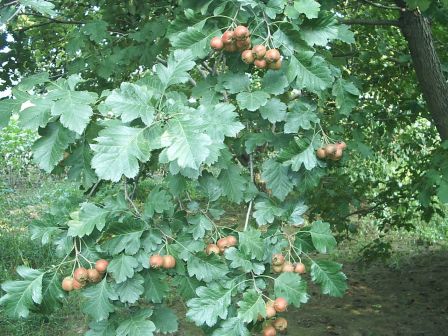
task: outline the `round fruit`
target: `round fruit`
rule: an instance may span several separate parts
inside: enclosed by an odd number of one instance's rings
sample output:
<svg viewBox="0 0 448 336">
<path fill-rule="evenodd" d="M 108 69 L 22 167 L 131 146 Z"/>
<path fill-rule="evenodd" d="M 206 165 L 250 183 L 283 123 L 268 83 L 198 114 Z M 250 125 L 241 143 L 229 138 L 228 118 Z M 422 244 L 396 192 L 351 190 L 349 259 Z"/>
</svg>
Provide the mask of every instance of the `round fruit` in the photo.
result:
<svg viewBox="0 0 448 336">
<path fill-rule="evenodd" d="M 321 147 L 316 150 L 316 156 L 320 159 L 325 159 L 326 157 L 326 151 L 325 149 Z"/>
<path fill-rule="evenodd" d="M 236 42 L 236 46 L 240 52 L 241 51 L 242 51 L 248 48 L 247 44 L 245 40 L 239 40 L 237 41 Z"/>
<path fill-rule="evenodd" d="M 170 255 L 166 255 L 164 256 L 163 257 L 163 268 L 168 269 L 174 268 L 176 264 L 176 261 L 174 257 Z"/>
<path fill-rule="evenodd" d="M 103 273 L 106 271 L 109 263 L 107 260 L 103 259 L 98 259 L 95 264 L 95 268 L 98 272 Z"/>
<path fill-rule="evenodd" d="M 225 44 L 231 44 L 234 40 L 234 32 L 230 30 L 227 30 L 229 31 L 224 32 L 221 38 L 222 42 Z"/>
<path fill-rule="evenodd" d="M 338 141 L 336 144 L 337 147 L 343 149 L 345 149 L 347 146 L 345 142 L 343 141 Z"/>
<path fill-rule="evenodd" d="M 262 45 L 255 45 L 252 49 L 253 53 L 254 53 L 256 58 L 259 59 L 263 59 L 266 53 L 266 47 Z"/>
<path fill-rule="evenodd" d="M 205 251 L 207 255 L 209 255 L 213 253 L 218 254 L 220 253 L 220 248 L 215 244 L 210 244 L 206 247 L 206 251 Z"/>
<path fill-rule="evenodd" d="M 329 144 L 325 146 L 325 152 L 327 157 L 331 157 L 335 154 L 337 149 L 338 149 L 336 145 L 334 144 Z"/>
<path fill-rule="evenodd" d="M 278 297 L 274 302 L 274 309 L 278 312 L 282 312 L 286 311 L 288 304 L 285 298 L 281 297 Z"/>
<path fill-rule="evenodd" d="M 80 282 L 75 279 L 74 278 L 72 283 L 73 285 L 73 289 L 79 290 L 80 289 L 84 287 L 85 285 L 85 283 L 84 282 Z"/>
<path fill-rule="evenodd" d="M 267 318 L 271 318 L 275 316 L 277 312 L 276 311 L 273 305 L 274 305 L 274 302 L 272 301 L 268 301 L 270 302 L 266 303 L 266 316 Z"/>
<path fill-rule="evenodd" d="M 282 60 L 280 59 L 275 62 L 269 64 L 269 69 L 275 70 L 279 70 L 281 68 L 282 64 Z"/>
<path fill-rule="evenodd" d="M 221 38 L 217 37 L 213 37 L 210 42 L 210 46 L 215 50 L 221 50 L 223 48 L 224 44 Z"/>
<path fill-rule="evenodd" d="M 88 270 L 88 280 L 93 283 L 96 283 L 100 281 L 101 279 L 101 274 L 94 268 Z"/>
<path fill-rule="evenodd" d="M 237 238 L 235 236 L 231 235 L 230 235 L 226 237 L 228 246 L 236 246 L 238 243 Z"/>
<path fill-rule="evenodd" d="M 252 64 L 254 61 L 254 56 L 252 52 L 252 50 L 244 50 L 241 57 L 244 63 L 245 62 L 247 64 Z"/>
<path fill-rule="evenodd" d="M 272 268 L 275 274 L 276 273 L 281 273 L 283 270 L 283 265 L 273 265 Z"/>
<path fill-rule="evenodd" d="M 263 336 L 276 336 L 277 334 L 276 329 L 271 325 L 266 326 L 263 330 Z"/>
<path fill-rule="evenodd" d="M 281 332 L 286 330 L 287 328 L 288 323 L 286 319 L 282 317 L 279 317 L 274 321 L 272 325 L 277 331 L 281 331 Z"/>
<path fill-rule="evenodd" d="M 150 260 L 150 266 L 154 268 L 158 268 L 163 266 L 164 262 L 164 260 L 162 256 L 158 255 L 153 255 L 152 257 L 151 255 L 149 262 Z"/>
<path fill-rule="evenodd" d="M 336 152 L 335 152 L 331 158 L 331 159 L 335 161 L 339 161 L 342 157 L 343 156 L 343 152 L 342 148 L 337 148 Z"/>
<path fill-rule="evenodd" d="M 285 260 L 284 256 L 282 254 L 278 253 L 279 254 L 274 254 L 272 257 L 272 264 L 275 266 L 279 266 L 284 264 Z"/>
<path fill-rule="evenodd" d="M 65 277 L 62 282 L 61 286 L 63 290 L 68 292 L 72 291 L 74 287 L 73 286 L 73 278 L 71 277 Z"/>
<path fill-rule="evenodd" d="M 228 43 L 230 44 L 225 44 L 224 47 L 224 51 L 229 52 L 235 52 L 237 51 L 237 47 L 236 44 L 232 43 Z"/>
<path fill-rule="evenodd" d="M 229 246 L 227 237 L 222 237 L 224 238 L 221 238 L 217 241 L 217 245 L 221 251 L 225 248 Z"/>
<path fill-rule="evenodd" d="M 289 262 L 285 262 L 282 267 L 282 272 L 294 272 L 294 266 Z"/>
<path fill-rule="evenodd" d="M 300 262 L 295 265 L 294 270 L 295 273 L 304 274 L 306 271 L 305 265 L 302 263 Z"/>
<path fill-rule="evenodd" d="M 87 269 L 83 268 L 84 267 L 80 267 L 76 269 L 75 270 L 73 276 L 75 280 L 76 280 L 79 282 L 83 282 L 87 281 L 88 277 L 88 273 Z"/>
<path fill-rule="evenodd" d="M 237 26 L 234 30 L 234 35 L 236 39 L 241 40 L 245 40 L 249 35 L 250 34 L 248 28 L 244 26 Z"/>
<path fill-rule="evenodd" d="M 281 59 L 279 58 L 281 57 L 280 52 L 276 49 L 271 49 L 266 52 L 265 57 L 269 63 L 270 62 L 272 63 L 275 62 L 276 62 Z"/>
<path fill-rule="evenodd" d="M 247 49 L 250 48 L 251 44 L 251 40 L 250 37 L 248 37 L 244 40 L 245 44 L 245 45 Z"/>
<path fill-rule="evenodd" d="M 266 68 L 267 64 L 266 60 L 262 59 L 256 59 L 254 62 L 254 64 L 257 68 L 264 69 Z"/>
</svg>

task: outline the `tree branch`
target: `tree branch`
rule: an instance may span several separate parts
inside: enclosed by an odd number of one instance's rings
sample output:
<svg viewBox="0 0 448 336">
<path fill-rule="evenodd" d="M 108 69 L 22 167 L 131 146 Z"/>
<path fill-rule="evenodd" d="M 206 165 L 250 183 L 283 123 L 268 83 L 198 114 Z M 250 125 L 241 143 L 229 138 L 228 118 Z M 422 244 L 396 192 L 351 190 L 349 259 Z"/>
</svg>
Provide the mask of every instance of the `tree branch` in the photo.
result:
<svg viewBox="0 0 448 336">
<path fill-rule="evenodd" d="M 18 4 L 19 1 L 17 0 L 13 0 L 15 1 L 11 1 L 11 2 L 0 5 L 0 9 L 2 9 L 9 6 L 13 5 Z"/>
<path fill-rule="evenodd" d="M 403 9 L 397 6 L 384 5 L 379 3 L 376 3 L 372 1 L 368 0 L 361 0 L 361 1 L 370 5 L 374 7 L 380 8 L 383 9 L 397 10 L 402 11 Z"/>
<path fill-rule="evenodd" d="M 24 32 L 28 30 L 40 27 L 54 23 L 61 24 L 71 24 L 75 25 L 84 24 L 86 23 L 82 21 L 68 21 L 56 19 L 45 17 L 45 18 L 49 20 L 49 21 L 33 25 L 17 30 L 20 32 Z"/>
<path fill-rule="evenodd" d="M 401 23 L 397 20 L 391 20 L 371 19 L 339 19 L 339 22 L 344 24 L 351 25 L 356 25 L 377 26 L 395 26 L 399 27 Z"/>
</svg>

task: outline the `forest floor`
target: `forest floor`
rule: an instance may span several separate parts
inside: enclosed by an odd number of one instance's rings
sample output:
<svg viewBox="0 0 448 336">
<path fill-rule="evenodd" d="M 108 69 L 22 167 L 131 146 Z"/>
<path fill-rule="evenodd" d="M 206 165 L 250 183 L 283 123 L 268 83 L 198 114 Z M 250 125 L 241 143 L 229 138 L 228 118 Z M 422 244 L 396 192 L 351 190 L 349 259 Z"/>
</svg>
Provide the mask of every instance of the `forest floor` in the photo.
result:
<svg viewBox="0 0 448 336">
<path fill-rule="evenodd" d="M 384 262 L 377 262 L 367 265 L 357 260 L 359 249 L 375 237 L 364 230 L 343 243 L 335 259 L 344 264 L 344 271 L 348 277 L 349 289 L 344 298 L 332 298 L 319 294 L 319 288 L 310 287 L 311 301 L 298 309 L 290 309 L 284 315 L 289 322 L 288 335 L 293 336 L 405 336 L 440 336 L 448 334 L 448 287 L 445 282 L 448 277 L 448 253 L 446 231 L 441 235 L 437 233 L 437 239 L 429 239 L 427 234 L 397 232 L 392 240 L 394 248 L 391 258 Z M 27 263 L 39 268 L 54 257 L 51 247 L 43 248 L 36 243 L 31 243 L 25 228 L 31 219 L 37 217 L 55 197 L 68 192 L 76 193 L 75 188 L 64 183 L 51 181 L 36 190 L 0 194 L 0 282 L 15 278 L 14 269 L 17 264 Z M 33 315 L 27 320 L 14 321 L 6 317 L 0 306 L 0 336 L 68 336 L 83 335 L 87 327 L 87 319 L 80 311 L 80 302 L 77 295 L 73 295 L 64 307 L 49 317 Z M 183 320 L 176 336 L 199 336 L 204 334 L 193 325 Z M 180 312 L 184 311 L 184 306 L 180 304 L 173 308 Z"/>
</svg>

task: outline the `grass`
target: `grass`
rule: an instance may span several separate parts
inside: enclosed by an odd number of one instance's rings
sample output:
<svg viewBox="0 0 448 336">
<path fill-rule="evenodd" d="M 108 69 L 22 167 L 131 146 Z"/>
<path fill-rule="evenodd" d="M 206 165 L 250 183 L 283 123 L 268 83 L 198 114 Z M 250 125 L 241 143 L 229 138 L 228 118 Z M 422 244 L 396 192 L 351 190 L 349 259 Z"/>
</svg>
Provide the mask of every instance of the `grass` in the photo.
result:
<svg viewBox="0 0 448 336">
<path fill-rule="evenodd" d="M 0 187 L 0 283 L 12 279 L 16 279 L 15 268 L 19 265 L 25 265 L 35 268 L 42 268 L 58 260 L 52 245 L 42 246 L 39 242 L 30 240 L 27 228 L 31 221 L 39 217 L 42 212 L 48 208 L 50 203 L 57 201 L 70 194 L 76 198 L 80 195 L 75 186 L 67 182 L 47 179 L 38 187 L 13 189 Z M 16 320 L 8 318 L 0 306 L 0 335 L 5 336 L 43 336 L 62 335 L 71 336 L 83 334 L 87 322 L 79 307 L 79 301 L 74 295 L 69 297 L 67 304 L 53 314 L 48 316 L 37 314 L 31 314 L 27 320 Z"/>
</svg>

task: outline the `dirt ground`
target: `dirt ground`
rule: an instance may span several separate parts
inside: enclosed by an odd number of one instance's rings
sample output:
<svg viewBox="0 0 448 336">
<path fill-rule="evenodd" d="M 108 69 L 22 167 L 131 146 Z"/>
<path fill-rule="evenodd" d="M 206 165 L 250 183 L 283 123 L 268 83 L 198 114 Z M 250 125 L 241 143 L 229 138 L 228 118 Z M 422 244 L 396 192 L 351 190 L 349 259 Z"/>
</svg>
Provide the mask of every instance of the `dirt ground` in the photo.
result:
<svg viewBox="0 0 448 336">
<path fill-rule="evenodd" d="M 430 253 L 414 258 L 412 264 L 399 270 L 389 268 L 382 265 L 378 265 L 361 268 L 357 265 L 344 265 L 344 272 L 348 275 L 350 288 L 347 295 L 342 298 L 332 298 L 314 293 L 311 301 L 299 309 L 290 310 L 286 315 L 290 327 L 287 335 L 294 336 L 330 336 L 334 335 L 353 336 L 402 336 L 406 335 L 425 336 L 439 336 L 448 335 L 448 251 Z M 317 293 L 317 288 L 312 290 Z"/>
</svg>

